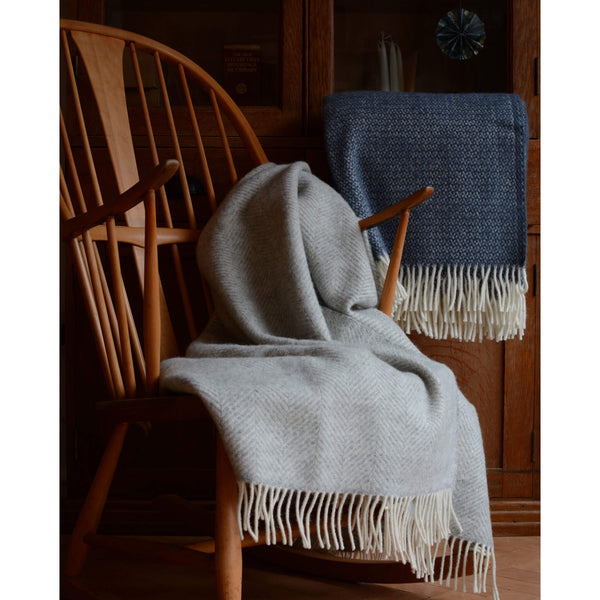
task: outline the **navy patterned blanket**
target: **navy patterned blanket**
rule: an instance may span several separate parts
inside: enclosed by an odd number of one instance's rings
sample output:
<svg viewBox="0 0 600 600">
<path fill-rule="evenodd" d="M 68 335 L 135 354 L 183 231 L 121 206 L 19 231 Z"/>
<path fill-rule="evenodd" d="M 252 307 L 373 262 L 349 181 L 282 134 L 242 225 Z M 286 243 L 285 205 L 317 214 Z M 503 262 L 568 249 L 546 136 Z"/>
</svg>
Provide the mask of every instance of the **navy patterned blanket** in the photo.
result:
<svg viewBox="0 0 600 600">
<path fill-rule="evenodd" d="M 351 92 L 329 95 L 324 104 L 326 150 L 334 186 L 361 218 L 397 202 L 427 184 L 435 188 L 434 196 L 411 212 L 393 316 L 406 331 L 416 330 L 432 337 L 474 340 L 486 338 L 500 340 L 522 335 L 525 327 L 525 294 L 527 287 L 525 268 L 527 231 L 526 204 L 526 180 L 528 129 L 525 103 L 515 94 L 440 94 L 373 92 Z M 397 226 L 393 221 L 368 233 L 380 276 L 384 277 Z"/>
</svg>

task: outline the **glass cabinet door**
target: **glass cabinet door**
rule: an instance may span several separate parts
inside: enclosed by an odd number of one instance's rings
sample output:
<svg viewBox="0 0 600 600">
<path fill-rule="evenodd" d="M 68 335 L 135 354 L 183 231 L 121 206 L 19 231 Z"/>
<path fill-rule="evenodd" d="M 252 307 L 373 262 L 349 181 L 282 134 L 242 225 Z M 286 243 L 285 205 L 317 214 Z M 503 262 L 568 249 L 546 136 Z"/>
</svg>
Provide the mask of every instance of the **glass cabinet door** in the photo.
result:
<svg viewBox="0 0 600 600">
<path fill-rule="evenodd" d="M 394 43 L 394 52 L 399 51 L 395 62 L 401 62 L 404 76 L 404 91 L 431 92 L 506 92 L 510 89 L 508 50 L 508 2 L 504 0 L 473 0 L 464 6 L 469 10 L 460 14 L 461 2 L 451 3 L 434 0 L 373 0 L 369 2 L 358 0 L 334 0 L 334 91 L 369 90 L 383 90 L 378 43 L 382 38 L 386 43 L 387 53 L 386 60 L 390 60 L 390 44 Z M 452 57 L 445 53 L 451 48 L 451 54 L 456 54 L 460 33 L 475 43 L 478 53 L 469 57 Z M 443 19 L 454 8 L 454 13 Z"/>
<path fill-rule="evenodd" d="M 180 52 L 201 66 L 223 86 L 242 109 L 258 135 L 300 135 L 302 123 L 302 61 L 303 35 L 302 0 L 255 0 L 248 2 L 241 0 L 106 0 L 102 4 L 79 0 L 78 18 L 128 30 L 152 38 Z M 184 101 L 175 79 L 167 83 L 172 103 L 183 105 Z M 202 113 L 202 106 L 208 104 L 207 98 L 198 97 L 193 100 Z M 152 90 L 148 90 L 148 102 L 153 103 Z M 160 102 L 158 89 L 155 102 Z"/>
<path fill-rule="evenodd" d="M 226 1 L 218 2 L 192 2 L 188 0 L 106 0 L 104 24 L 132 31 L 159 41 L 177 50 L 199 64 L 225 87 L 239 105 L 275 106 L 279 105 L 278 73 L 280 65 L 280 8 L 278 0 L 262 0 L 249 3 Z"/>
</svg>

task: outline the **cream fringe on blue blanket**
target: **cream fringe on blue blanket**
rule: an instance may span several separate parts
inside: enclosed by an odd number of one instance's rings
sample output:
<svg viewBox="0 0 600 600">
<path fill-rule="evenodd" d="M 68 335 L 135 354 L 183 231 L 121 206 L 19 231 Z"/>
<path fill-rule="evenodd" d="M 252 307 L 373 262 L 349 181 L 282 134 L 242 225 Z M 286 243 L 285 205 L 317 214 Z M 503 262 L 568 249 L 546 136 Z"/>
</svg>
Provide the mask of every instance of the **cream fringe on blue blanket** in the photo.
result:
<svg viewBox="0 0 600 600">
<path fill-rule="evenodd" d="M 526 324 L 526 294 L 528 287 L 525 267 L 508 266 L 450 265 L 420 265 L 401 266 L 391 315 L 408 335 L 414 331 L 435 339 L 457 339 L 461 341 L 481 341 L 485 338 L 490 340 L 501 341 L 516 337 L 522 339 Z M 383 253 L 376 262 L 377 283 L 382 289 L 389 265 L 389 257 Z"/>
</svg>

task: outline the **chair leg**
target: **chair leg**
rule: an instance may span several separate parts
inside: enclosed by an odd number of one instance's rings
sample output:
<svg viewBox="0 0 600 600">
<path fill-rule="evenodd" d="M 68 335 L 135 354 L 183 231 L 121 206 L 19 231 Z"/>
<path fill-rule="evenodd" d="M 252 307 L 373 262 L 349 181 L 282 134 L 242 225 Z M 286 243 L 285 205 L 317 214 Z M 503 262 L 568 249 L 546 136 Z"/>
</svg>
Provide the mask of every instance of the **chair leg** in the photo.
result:
<svg viewBox="0 0 600 600">
<path fill-rule="evenodd" d="M 68 576 L 76 576 L 82 569 L 90 546 L 84 542 L 85 535 L 96 532 L 123 445 L 128 428 L 128 423 L 122 423 L 115 426 L 106 447 L 71 537 L 66 559 L 64 573 Z"/>
<path fill-rule="evenodd" d="M 215 564 L 217 587 L 218 600 L 241 600 L 242 594 L 242 549 L 237 517 L 237 486 L 234 473 L 221 440 L 218 437 L 217 446 L 216 471 L 216 519 L 215 542 Z"/>
</svg>

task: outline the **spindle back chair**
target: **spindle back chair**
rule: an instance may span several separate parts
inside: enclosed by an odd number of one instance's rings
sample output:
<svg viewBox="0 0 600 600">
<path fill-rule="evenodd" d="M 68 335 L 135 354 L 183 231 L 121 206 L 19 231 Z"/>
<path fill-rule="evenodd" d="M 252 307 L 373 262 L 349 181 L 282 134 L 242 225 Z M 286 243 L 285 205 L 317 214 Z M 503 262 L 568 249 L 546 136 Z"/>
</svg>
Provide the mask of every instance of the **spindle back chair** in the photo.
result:
<svg viewBox="0 0 600 600">
<path fill-rule="evenodd" d="M 60 126 L 61 152 L 60 185 L 61 237 L 70 248 L 92 330 L 99 363 L 111 397 L 100 407 L 114 426 L 74 530 L 65 563 L 65 574 L 72 577 L 81 571 L 90 545 L 107 547 L 144 556 L 197 565 L 208 564 L 214 551 L 219 598 L 241 598 L 241 545 L 237 522 L 237 495 L 235 478 L 221 441 L 217 441 L 215 542 L 170 548 L 96 533 L 129 424 L 137 421 L 208 417 L 198 397 L 157 395 L 160 360 L 183 352 L 211 311 L 211 297 L 205 286 L 190 290 L 182 246 L 193 246 L 208 218 L 241 175 L 268 159 L 240 109 L 214 79 L 185 56 L 151 39 L 115 28 L 61 19 L 61 103 Z M 359 223 L 365 229 L 402 214 L 399 232 L 379 308 L 390 314 L 410 209 L 431 195 L 433 188 L 425 188 L 397 205 Z"/>
<path fill-rule="evenodd" d="M 179 352 L 163 293 L 159 291 L 161 307 L 160 354 L 152 351 L 144 357 L 123 286 L 114 287 L 116 306 L 111 306 L 107 294 L 107 277 L 98 258 L 96 242 L 106 239 L 111 253 L 111 269 L 118 269 L 115 251 L 123 231 L 110 215 L 107 224 L 88 230 L 79 240 L 73 236 L 74 228 L 87 224 L 83 216 L 103 205 L 110 198 L 125 192 L 140 181 L 140 173 L 148 174 L 166 158 L 178 160 L 178 207 L 174 207 L 163 184 L 167 178 L 160 178 L 156 186 L 159 218 L 158 245 L 169 244 L 187 327 L 188 341 L 196 336 L 197 329 L 177 244 L 194 241 L 202 223 L 215 209 L 218 202 L 239 177 L 234 158 L 242 152 L 231 148 L 229 134 L 234 130 L 247 154 L 242 170 L 266 162 L 266 156 L 242 113 L 220 86 L 205 72 L 189 60 L 171 49 L 142 37 L 101 26 L 63 21 L 61 27 L 61 41 L 64 58 L 63 67 L 67 85 L 64 96 L 69 106 L 61 109 L 61 137 L 65 166 L 61 171 L 61 210 L 65 219 L 80 218 L 80 225 L 72 222 L 70 232 L 80 278 L 85 282 L 84 293 L 91 294 L 86 304 L 97 309 L 92 321 L 103 370 L 114 398 L 136 395 L 136 367 L 144 380 L 147 393 L 156 386 L 158 361 Z M 143 228 L 147 207 L 137 204 L 124 212 L 124 224 L 131 228 Z M 219 175 L 225 162 L 229 181 L 219 191 L 201 129 L 208 130 L 213 159 Z M 137 229 L 137 240 L 131 239 L 132 230 L 128 231 L 128 241 L 134 245 L 133 256 L 140 279 L 143 271 L 142 230 Z M 96 155 L 107 151 L 117 189 L 103 179 Z M 211 108 L 199 111 L 193 106 L 192 89 L 196 99 L 203 92 Z M 182 96 L 185 106 L 172 106 L 169 87 Z M 148 150 L 143 154 L 134 148 L 134 136 L 140 138 Z M 196 175 L 196 188 L 203 185 L 200 196 L 190 185 L 189 175 Z M 73 142 L 77 144 L 84 160 L 75 160 Z M 116 281 L 120 274 L 113 272 L 110 281 Z M 71 123 L 65 122 L 65 114 L 70 116 Z"/>
<path fill-rule="evenodd" d="M 210 297 L 207 289 L 195 301 L 188 286 L 180 245 L 192 243 L 229 188 L 249 169 L 267 161 L 263 149 L 239 108 L 212 77 L 183 55 L 146 37 L 99 25 L 63 20 L 61 24 L 62 79 L 60 129 L 61 146 L 60 199 L 63 239 L 69 244 L 93 333 L 98 359 L 112 400 L 104 408 L 113 408 L 116 423 L 72 536 L 65 569 L 71 576 L 79 571 L 96 530 L 130 421 L 181 416 L 184 406 L 192 416 L 203 411 L 198 399 L 179 397 L 161 403 L 156 397 L 160 360 L 181 353 L 200 330 L 194 308 L 205 306 L 210 311 Z M 185 314 L 184 325 L 176 330 L 174 315 Z M 168 293 L 160 276 L 169 276 Z M 131 269 L 140 285 L 131 285 Z M 175 93 L 181 105 L 171 101 Z"/>
</svg>

